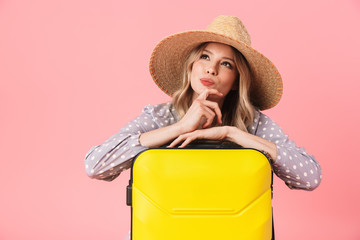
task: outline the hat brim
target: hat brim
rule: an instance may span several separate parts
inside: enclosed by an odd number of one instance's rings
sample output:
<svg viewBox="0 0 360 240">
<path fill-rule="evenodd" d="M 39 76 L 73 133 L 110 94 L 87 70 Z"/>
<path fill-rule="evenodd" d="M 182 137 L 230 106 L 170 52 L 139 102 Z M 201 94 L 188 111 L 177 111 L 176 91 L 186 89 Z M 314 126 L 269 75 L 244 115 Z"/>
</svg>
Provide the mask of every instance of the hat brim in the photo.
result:
<svg viewBox="0 0 360 240">
<path fill-rule="evenodd" d="M 160 89 L 170 96 L 181 87 L 182 83 L 181 79 L 183 68 L 183 64 L 192 50 L 200 44 L 206 42 L 217 42 L 226 44 L 235 48 L 244 55 L 249 65 L 251 73 L 251 86 L 250 97 L 253 105 L 262 110 L 268 109 L 274 107 L 280 101 L 283 90 L 283 85 L 281 76 L 274 64 L 262 54 L 243 42 L 237 41 L 224 35 L 207 31 L 187 31 L 169 36 L 160 41 L 154 49 L 150 58 L 149 69 L 153 79 Z"/>
</svg>

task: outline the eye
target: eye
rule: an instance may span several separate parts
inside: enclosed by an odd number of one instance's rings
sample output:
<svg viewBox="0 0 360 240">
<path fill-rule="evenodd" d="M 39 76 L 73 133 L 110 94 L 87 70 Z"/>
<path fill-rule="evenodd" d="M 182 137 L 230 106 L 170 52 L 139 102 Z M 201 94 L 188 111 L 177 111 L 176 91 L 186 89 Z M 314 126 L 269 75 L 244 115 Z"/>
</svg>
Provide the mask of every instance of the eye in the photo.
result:
<svg viewBox="0 0 360 240">
<path fill-rule="evenodd" d="M 222 66 L 223 65 L 229 68 L 229 69 L 233 69 L 233 67 L 229 62 L 225 61 L 226 62 L 222 62 Z"/>
<path fill-rule="evenodd" d="M 202 54 L 200 57 L 200 59 L 204 59 L 208 60 L 209 58 L 210 57 L 206 54 Z"/>
</svg>

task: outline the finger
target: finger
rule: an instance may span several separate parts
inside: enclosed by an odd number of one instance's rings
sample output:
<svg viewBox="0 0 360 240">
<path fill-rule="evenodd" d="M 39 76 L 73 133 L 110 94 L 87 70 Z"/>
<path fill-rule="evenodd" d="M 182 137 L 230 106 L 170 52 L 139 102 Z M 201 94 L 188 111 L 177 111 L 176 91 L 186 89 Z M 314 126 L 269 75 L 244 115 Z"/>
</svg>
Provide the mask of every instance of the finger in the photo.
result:
<svg viewBox="0 0 360 240">
<path fill-rule="evenodd" d="M 206 98 L 206 94 L 209 92 L 213 92 L 214 91 L 222 95 L 222 94 L 215 89 L 208 89 L 204 91 L 203 91 L 199 97 L 197 98 L 195 102 L 196 102 L 199 104 L 203 104 L 213 109 L 217 115 L 217 119 L 219 124 L 222 123 L 222 115 L 221 111 L 217 102 L 211 101 L 202 98 Z"/>
<path fill-rule="evenodd" d="M 178 143 L 182 141 L 180 138 L 180 136 L 174 140 L 168 147 L 171 148 L 175 147 Z"/>
<path fill-rule="evenodd" d="M 218 122 L 220 125 L 222 122 L 222 114 L 220 109 L 218 103 L 207 100 L 203 100 L 202 103 L 213 110 L 216 113 Z"/>
<path fill-rule="evenodd" d="M 209 109 L 206 105 L 203 109 L 203 115 L 206 119 L 206 122 L 201 126 L 204 128 L 205 128 L 211 125 L 215 116 L 215 115 L 214 111 L 210 108 Z"/>
<path fill-rule="evenodd" d="M 217 119 L 217 121 L 220 125 L 222 123 L 221 118 L 222 117 L 221 112 L 217 104 L 218 103 L 209 102 L 211 103 L 202 103 L 201 110 L 200 114 L 207 119 L 205 123 L 202 123 L 203 128 L 204 128 L 212 124 L 216 114 Z M 206 125 L 203 124 L 207 123 L 206 124 Z M 213 105 L 214 104 L 216 105 Z"/>
<path fill-rule="evenodd" d="M 183 148 L 193 141 L 194 140 L 197 138 L 190 137 L 186 139 L 179 147 L 179 148 Z"/>
<path fill-rule="evenodd" d="M 209 95 L 212 94 L 216 95 L 220 97 L 221 97 L 224 95 L 217 90 L 215 89 L 207 89 L 205 90 L 199 95 L 197 99 L 199 99 L 206 100 Z"/>
<path fill-rule="evenodd" d="M 203 124 L 202 125 L 203 130 L 204 129 L 209 127 L 209 125 L 210 127 L 213 121 L 213 118 L 207 118 L 205 123 Z"/>
<path fill-rule="evenodd" d="M 185 134 L 181 135 L 180 135 L 174 140 L 173 141 L 169 146 L 170 147 L 174 147 L 181 142 L 184 141 L 185 137 L 186 139 L 188 135 L 189 136 L 190 133 Z"/>
</svg>

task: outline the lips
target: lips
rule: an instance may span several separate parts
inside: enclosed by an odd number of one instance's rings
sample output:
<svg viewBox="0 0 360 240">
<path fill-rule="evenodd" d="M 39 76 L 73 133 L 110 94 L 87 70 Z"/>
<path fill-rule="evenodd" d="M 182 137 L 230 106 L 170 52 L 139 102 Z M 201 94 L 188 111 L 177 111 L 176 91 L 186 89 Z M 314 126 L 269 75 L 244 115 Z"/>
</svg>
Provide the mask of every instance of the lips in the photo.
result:
<svg viewBox="0 0 360 240">
<path fill-rule="evenodd" d="M 209 86 L 214 85 L 214 81 L 211 79 L 205 78 L 201 78 L 200 80 L 203 85 L 205 86 Z"/>
</svg>

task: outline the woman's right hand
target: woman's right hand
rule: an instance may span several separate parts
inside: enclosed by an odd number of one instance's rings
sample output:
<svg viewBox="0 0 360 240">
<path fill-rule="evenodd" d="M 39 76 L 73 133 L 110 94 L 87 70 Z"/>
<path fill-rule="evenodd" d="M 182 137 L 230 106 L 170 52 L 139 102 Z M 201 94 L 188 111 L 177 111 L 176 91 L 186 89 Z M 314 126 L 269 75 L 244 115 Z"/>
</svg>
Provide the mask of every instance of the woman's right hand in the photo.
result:
<svg viewBox="0 0 360 240">
<path fill-rule="evenodd" d="M 217 121 L 220 125 L 222 122 L 222 116 L 221 111 L 217 102 L 207 100 L 208 96 L 213 94 L 223 98 L 223 94 L 215 89 L 207 89 L 201 93 L 192 103 L 189 109 L 181 120 L 177 123 L 181 128 L 183 133 L 191 132 L 201 127 L 203 129 L 208 127 L 212 124 L 215 117 L 217 117 Z"/>
</svg>

